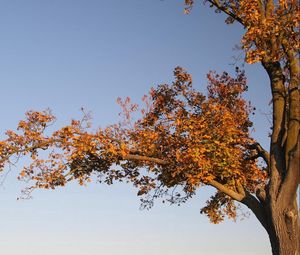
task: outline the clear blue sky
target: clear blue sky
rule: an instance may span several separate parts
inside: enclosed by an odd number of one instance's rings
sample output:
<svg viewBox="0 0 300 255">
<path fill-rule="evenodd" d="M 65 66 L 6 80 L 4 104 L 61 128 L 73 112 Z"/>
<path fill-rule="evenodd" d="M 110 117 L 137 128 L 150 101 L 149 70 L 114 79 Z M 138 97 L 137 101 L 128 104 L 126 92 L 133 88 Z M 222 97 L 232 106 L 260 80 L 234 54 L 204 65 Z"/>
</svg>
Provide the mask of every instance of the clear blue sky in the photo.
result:
<svg viewBox="0 0 300 255">
<path fill-rule="evenodd" d="M 93 113 L 95 128 L 117 121 L 119 109 L 115 98 L 129 96 L 138 101 L 153 85 L 172 81 L 172 69 L 179 64 L 191 72 L 197 88 L 204 91 L 206 83 L 205 75 L 210 70 L 233 72 L 233 57 L 240 53 L 231 49 L 239 42 L 243 30 L 239 25 L 224 25 L 224 17 L 200 3 L 189 16 L 183 14 L 183 0 L 50 0 L 0 0 L 0 39 L 1 137 L 5 130 L 14 128 L 28 109 L 42 110 L 49 107 L 58 118 L 57 127 L 66 124 L 70 119 L 80 116 L 80 108 L 84 107 Z M 98 254 L 111 255 L 177 255 L 181 254 L 194 255 L 206 254 L 213 255 L 266 255 L 271 253 L 267 235 L 254 217 L 236 222 L 228 221 L 218 225 L 211 225 L 205 216 L 199 214 L 199 210 L 212 190 L 200 189 L 197 196 L 181 207 L 156 204 L 151 211 L 140 211 L 136 192 L 132 187 L 125 185 L 106 186 L 95 184 L 85 187 L 73 185 L 54 191 L 36 191 L 32 200 L 16 201 L 24 184 L 16 181 L 16 174 L 20 165 L 11 171 L 0 191 L 0 253 L 7 255 L 50 255 L 81 254 L 94 255 Z M 267 147 L 269 142 L 266 138 L 269 125 L 266 115 L 269 110 L 267 106 L 270 99 L 268 78 L 259 65 L 246 66 L 250 89 L 247 96 L 257 108 L 257 113 L 254 117 L 255 125 L 254 135 Z"/>
</svg>

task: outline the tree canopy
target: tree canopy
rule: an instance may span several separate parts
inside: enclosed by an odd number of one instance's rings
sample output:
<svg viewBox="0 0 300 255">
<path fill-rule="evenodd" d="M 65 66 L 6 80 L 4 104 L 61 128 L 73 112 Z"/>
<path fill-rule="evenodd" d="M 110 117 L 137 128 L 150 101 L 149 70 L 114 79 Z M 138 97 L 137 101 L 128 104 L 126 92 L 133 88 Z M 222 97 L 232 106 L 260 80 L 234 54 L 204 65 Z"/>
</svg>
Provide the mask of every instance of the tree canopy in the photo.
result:
<svg viewBox="0 0 300 255">
<path fill-rule="evenodd" d="M 181 203 L 193 195 L 198 187 L 206 183 L 220 189 L 202 210 L 215 223 L 221 221 L 224 215 L 235 218 L 235 206 L 230 196 L 242 201 L 244 192 L 253 192 L 259 187 L 264 187 L 267 171 L 258 166 L 255 150 L 249 129 L 253 125 L 248 116 L 252 110 L 252 106 L 241 97 L 247 89 L 245 74 L 238 69 L 234 79 L 227 72 L 220 75 L 212 72 L 207 75 L 209 83 L 207 97 L 192 88 L 192 76 L 178 66 L 174 72 L 175 80 L 172 85 L 162 84 L 143 97 L 144 107 L 140 109 L 127 98 L 123 102 L 119 97 L 118 101 L 123 109 L 123 120 L 117 124 L 92 132 L 88 130 L 88 115 L 80 121 L 74 120 L 70 124 L 47 136 L 46 128 L 56 119 L 49 111 L 41 112 L 28 111 L 26 120 L 20 121 L 17 132 L 7 131 L 8 139 L 1 142 L 0 152 L 2 156 L 2 167 L 12 156 L 19 157 L 28 154 L 33 162 L 21 171 L 19 178 L 23 180 L 30 180 L 35 183 L 24 191 L 27 195 L 35 188 L 53 188 L 64 185 L 69 181 L 76 179 L 81 185 L 91 180 L 91 175 L 96 174 L 104 183 L 111 184 L 115 181 L 128 181 L 138 188 L 138 195 L 144 195 L 142 201 L 144 206 L 151 206 L 154 198 L 166 196 L 166 199 L 172 203 Z M 138 111 L 142 116 L 132 124 L 132 115 Z M 38 156 L 41 149 L 49 152 L 47 159 Z"/>
</svg>

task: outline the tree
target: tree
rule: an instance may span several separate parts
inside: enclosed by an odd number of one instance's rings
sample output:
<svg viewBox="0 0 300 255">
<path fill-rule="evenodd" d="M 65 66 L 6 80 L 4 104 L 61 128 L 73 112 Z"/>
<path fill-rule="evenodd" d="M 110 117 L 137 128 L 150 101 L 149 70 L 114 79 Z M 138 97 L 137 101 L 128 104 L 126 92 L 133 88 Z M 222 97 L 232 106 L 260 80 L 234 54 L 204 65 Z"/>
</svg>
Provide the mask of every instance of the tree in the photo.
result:
<svg viewBox="0 0 300 255">
<path fill-rule="evenodd" d="M 172 203 L 182 203 L 193 196 L 196 190 L 203 185 L 215 186 L 217 192 L 200 211 L 207 215 L 214 224 L 222 221 L 225 216 L 236 218 L 236 204 L 241 203 L 250 208 L 267 232 L 270 238 L 273 254 L 299 254 L 299 215 L 296 194 L 300 178 L 299 173 L 299 123 L 300 119 L 299 76 L 299 5 L 297 1 L 290 0 L 274 1 L 269 0 L 259 1 L 208 1 L 212 8 L 227 15 L 226 23 L 239 22 L 246 31 L 241 42 L 246 54 L 245 59 L 248 63 L 260 62 L 269 75 L 272 94 L 273 120 L 270 149 L 266 150 L 250 136 L 249 128 L 253 125 L 249 119 L 252 109 L 250 103 L 243 99 L 242 95 L 247 89 L 245 74 L 237 68 L 235 78 L 226 73 L 218 75 L 212 72 L 208 74 L 208 95 L 206 96 L 192 89 L 192 78 L 186 71 L 179 67 L 174 70 L 175 80 L 171 85 L 163 84 L 150 91 L 149 95 L 144 96 L 145 107 L 141 109 L 141 117 L 134 122 L 133 114 L 139 110 L 137 105 L 131 103 L 129 97 L 125 101 L 117 100 L 123 109 L 123 121 L 92 133 L 89 129 L 89 116 L 85 115 L 81 121 L 73 120 L 69 125 L 49 134 L 47 128 L 55 119 L 51 112 L 28 112 L 24 121 L 20 121 L 17 132 L 7 131 L 8 138 L 0 142 L 1 169 L 14 158 L 26 155 L 32 158 L 32 163 L 21 170 L 19 178 L 33 181 L 33 185 L 24 190 L 26 196 L 35 188 L 55 188 L 75 179 L 81 184 L 88 182 L 93 174 L 99 176 L 100 180 L 108 184 L 118 181 L 126 181 L 136 186 L 144 206 L 151 206 L 155 198 L 161 198 Z M 194 0 L 185 0 L 187 14 L 194 5 Z M 48 157 L 43 156 L 48 151 Z"/>
</svg>

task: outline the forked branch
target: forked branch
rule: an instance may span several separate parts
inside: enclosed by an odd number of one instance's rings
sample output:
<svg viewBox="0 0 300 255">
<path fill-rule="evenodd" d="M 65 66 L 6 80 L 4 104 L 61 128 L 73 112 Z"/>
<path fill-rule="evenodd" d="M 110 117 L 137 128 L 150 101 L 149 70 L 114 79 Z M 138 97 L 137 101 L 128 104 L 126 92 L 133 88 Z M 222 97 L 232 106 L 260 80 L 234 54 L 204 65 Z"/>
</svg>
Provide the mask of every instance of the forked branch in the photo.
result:
<svg viewBox="0 0 300 255">
<path fill-rule="evenodd" d="M 257 157 L 261 157 L 269 167 L 270 158 L 269 154 L 257 141 L 256 143 L 249 145 L 249 149 L 251 149 L 256 150 L 257 154 Z"/>
</svg>

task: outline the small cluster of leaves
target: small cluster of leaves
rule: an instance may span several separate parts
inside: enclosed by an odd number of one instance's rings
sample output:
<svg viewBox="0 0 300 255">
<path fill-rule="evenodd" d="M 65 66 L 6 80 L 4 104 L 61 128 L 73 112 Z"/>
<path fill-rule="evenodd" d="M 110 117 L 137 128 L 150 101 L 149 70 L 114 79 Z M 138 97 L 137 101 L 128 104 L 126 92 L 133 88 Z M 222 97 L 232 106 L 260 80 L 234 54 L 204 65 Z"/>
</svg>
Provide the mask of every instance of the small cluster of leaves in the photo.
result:
<svg viewBox="0 0 300 255">
<path fill-rule="evenodd" d="M 224 220 L 224 216 L 226 215 L 227 217 L 233 219 L 234 221 L 237 215 L 237 207 L 234 203 L 234 202 L 231 198 L 220 192 L 218 192 L 207 201 L 207 205 L 200 210 L 200 213 L 205 214 L 207 215 L 212 223 L 216 224 Z"/>
</svg>

